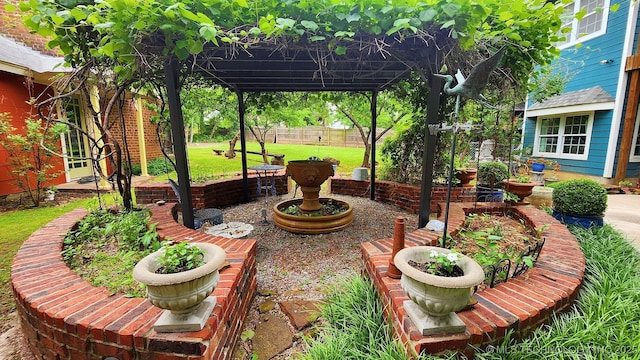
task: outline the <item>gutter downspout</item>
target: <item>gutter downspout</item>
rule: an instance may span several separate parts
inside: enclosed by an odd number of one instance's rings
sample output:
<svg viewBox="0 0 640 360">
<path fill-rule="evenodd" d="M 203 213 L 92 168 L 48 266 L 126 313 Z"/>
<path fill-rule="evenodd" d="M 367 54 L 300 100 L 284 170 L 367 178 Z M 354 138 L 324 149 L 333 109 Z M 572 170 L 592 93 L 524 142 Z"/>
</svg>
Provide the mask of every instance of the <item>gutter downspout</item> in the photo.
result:
<svg viewBox="0 0 640 360">
<path fill-rule="evenodd" d="M 621 124 L 623 119 L 622 114 L 627 94 L 626 92 L 628 77 L 625 67 L 626 62 L 623 60 L 632 55 L 633 45 L 638 14 L 638 1 L 630 2 L 624 43 L 621 57 L 618 80 L 618 84 L 616 92 L 614 109 L 610 131 L 604 169 L 603 170 L 603 177 L 610 178 L 613 176 L 613 169 L 617 152 L 617 145 Z"/>
</svg>

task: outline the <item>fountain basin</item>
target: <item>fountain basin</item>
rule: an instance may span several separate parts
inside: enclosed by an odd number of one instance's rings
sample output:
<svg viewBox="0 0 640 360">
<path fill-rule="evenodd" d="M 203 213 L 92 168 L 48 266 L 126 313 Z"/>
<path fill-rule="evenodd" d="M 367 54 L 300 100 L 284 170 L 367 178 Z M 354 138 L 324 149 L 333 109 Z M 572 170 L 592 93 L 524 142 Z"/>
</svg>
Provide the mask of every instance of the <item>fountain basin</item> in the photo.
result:
<svg viewBox="0 0 640 360">
<path fill-rule="evenodd" d="M 295 233 L 306 234 L 320 234 L 334 232 L 344 229 L 352 224 L 353 220 L 353 207 L 348 203 L 343 201 L 330 198 L 319 198 L 320 205 L 330 202 L 341 205 L 347 209 L 341 213 L 330 215 L 319 215 L 315 216 L 315 214 L 295 215 L 285 213 L 284 210 L 293 205 L 299 207 L 302 203 L 303 199 L 296 199 L 283 201 L 275 205 L 273 218 L 275 225 L 284 230 Z"/>
</svg>

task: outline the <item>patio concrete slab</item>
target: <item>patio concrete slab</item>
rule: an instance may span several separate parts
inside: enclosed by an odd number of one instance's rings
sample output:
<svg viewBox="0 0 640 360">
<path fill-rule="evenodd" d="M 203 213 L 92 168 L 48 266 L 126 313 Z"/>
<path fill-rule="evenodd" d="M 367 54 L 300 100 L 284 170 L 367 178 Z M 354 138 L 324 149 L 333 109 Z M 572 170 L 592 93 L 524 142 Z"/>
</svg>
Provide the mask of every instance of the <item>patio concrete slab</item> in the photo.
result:
<svg viewBox="0 0 640 360">
<path fill-rule="evenodd" d="M 615 194 L 613 195 L 608 195 L 608 206 L 605 214 L 604 221 L 611 226 L 622 233 L 625 237 L 634 247 L 640 251 L 640 195 Z"/>
</svg>

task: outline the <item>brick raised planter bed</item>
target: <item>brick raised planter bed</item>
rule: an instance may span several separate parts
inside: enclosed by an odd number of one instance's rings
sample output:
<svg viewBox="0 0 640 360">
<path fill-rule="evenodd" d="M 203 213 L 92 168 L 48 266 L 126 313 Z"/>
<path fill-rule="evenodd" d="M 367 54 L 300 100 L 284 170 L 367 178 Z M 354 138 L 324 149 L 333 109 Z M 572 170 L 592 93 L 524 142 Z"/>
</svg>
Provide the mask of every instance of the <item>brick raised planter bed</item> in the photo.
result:
<svg viewBox="0 0 640 360">
<path fill-rule="evenodd" d="M 376 187 L 375 200 L 392 204 L 415 214 L 419 213 L 421 189 L 417 186 L 410 185 L 386 181 L 376 181 Z M 331 193 L 352 196 L 364 197 L 369 196 L 370 188 L 370 181 L 359 181 L 343 178 L 331 178 Z M 476 196 L 475 187 L 452 187 L 451 198 L 451 202 L 469 202 L 474 201 Z M 446 201 L 447 186 L 435 186 L 432 188 L 430 212 L 437 213 L 438 209 L 438 204 Z"/>
<path fill-rule="evenodd" d="M 110 296 L 106 289 L 94 287 L 71 271 L 62 260 L 60 252 L 64 233 L 77 223 L 86 213 L 84 209 L 77 209 L 55 220 L 36 231 L 22 246 L 14 258 L 11 280 L 22 327 L 32 351 L 38 358 L 51 359 L 103 359 L 108 356 L 125 359 L 227 359 L 231 357 L 249 307 L 256 290 L 256 240 L 232 239 L 212 236 L 177 225 L 174 218 L 177 207 L 152 205 L 153 222 L 158 223 L 157 229 L 161 236 L 216 244 L 225 249 L 230 266 L 221 272 L 219 284 L 212 295 L 217 297 L 217 305 L 202 331 L 189 333 L 159 334 L 151 329 L 161 312 L 145 299 Z"/>
<path fill-rule="evenodd" d="M 63 234 L 87 213 L 80 208 L 57 219 L 38 230 L 25 242 L 16 255 L 12 268 L 12 282 L 22 326 L 32 350 L 38 357 L 56 359 L 103 359 L 108 356 L 124 359 L 230 359 L 256 288 L 256 242 L 212 236 L 183 227 L 174 221 L 178 207 L 150 205 L 159 233 L 164 237 L 217 244 L 225 249 L 231 267 L 222 271 L 220 282 L 213 295 L 217 297 L 217 304 L 204 329 L 196 333 L 158 334 L 151 327 L 161 312 L 144 299 L 131 299 L 120 296 L 110 296 L 105 289 L 94 287 L 80 278 L 65 265 L 60 255 Z M 471 355 L 473 346 L 482 347 L 500 342 L 509 330 L 513 330 L 516 337 L 524 336 L 547 321 L 552 313 L 568 309 L 576 296 L 583 279 L 585 264 L 584 257 L 576 240 L 564 226 L 550 216 L 532 206 L 513 207 L 515 215 L 534 227 L 550 224 L 543 234 L 546 241 L 535 268 L 516 278 L 473 295 L 479 302 L 473 309 L 458 313 L 467 326 L 467 333 L 454 335 L 422 336 L 409 319 L 401 303 L 407 299 L 398 282 L 386 276 L 393 239 L 384 239 L 361 244 L 364 271 L 372 278 L 384 302 L 395 333 L 412 353 L 438 353 L 449 350 Z M 217 207 L 240 202 L 242 180 L 238 179 L 205 183 L 195 192 L 194 201 L 201 207 Z M 381 201 L 392 203 L 416 213 L 420 195 L 418 187 L 379 181 L 375 196 Z M 475 210 L 503 212 L 503 204 L 459 203 L 475 196 L 474 188 L 454 188 L 449 219 L 450 229 L 463 224 L 466 212 Z M 168 183 L 136 187 L 137 200 L 150 203 L 174 198 Z M 331 182 L 332 193 L 366 197 L 368 182 L 334 178 Z M 419 229 L 406 234 L 406 246 L 434 245 L 438 236 L 430 231 Z M 447 188 L 434 188 L 431 212 L 438 213 L 437 201 L 443 201 Z M 286 179 L 281 179 L 278 192 L 286 193 Z"/>
<path fill-rule="evenodd" d="M 386 306 L 387 312 L 393 323 L 394 331 L 411 353 L 440 353 L 446 351 L 455 351 L 472 357 L 473 347 L 482 347 L 498 344 L 509 330 L 513 331 L 512 337 L 516 338 L 526 336 L 534 329 L 547 322 L 553 313 L 567 310 L 575 299 L 582 283 L 585 269 L 585 260 L 577 241 L 567 228 L 547 214 L 532 206 L 517 206 L 512 209 L 514 216 L 521 219 L 534 228 L 547 224 L 551 225 L 543 233 L 546 242 L 534 268 L 515 278 L 489 289 L 483 290 L 473 295 L 478 301 L 473 309 L 457 313 L 467 326 L 467 331 L 463 334 L 422 336 L 406 313 L 402 303 L 408 298 L 400 286 L 400 281 L 387 277 L 387 271 L 393 243 L 391 238 L 360 244 L 366 274 L 373 280 Z M 449 218 L 450 229 L 454 229 L 464 222 L 466 212 L 504 212 L 504 204 L 498 203 L 483 204 L 465 203 L 451 203 Z M 429 230 L 419 229 L 406 234 L 405 246 L 436 245 L 437 235 Z"/>
<path fill-rule="evenodd" d="M 231 205 L 239 204 L 244 202 L 244 194 L 242 188 L 243 179 L 239 176 L 233 178 L 217 180 L 191 184 L 192 200 L 192 206 L 197 209 L 210 208 L 219 208 Z M 170 202 L 178 202 L 175 194 L 168 183 L 145 183 L 135 187 L 136 200 L 137 204 L 153 204 L 161 199 Z M 277 194 L 284 194 L 288 193 L 288 181 L 282 169 L 275 177 L 276 190 Z M 251 198 L 257 197 L 257 177 L 251 173 L 248 182 L 249 193 Z"/>
</svg>

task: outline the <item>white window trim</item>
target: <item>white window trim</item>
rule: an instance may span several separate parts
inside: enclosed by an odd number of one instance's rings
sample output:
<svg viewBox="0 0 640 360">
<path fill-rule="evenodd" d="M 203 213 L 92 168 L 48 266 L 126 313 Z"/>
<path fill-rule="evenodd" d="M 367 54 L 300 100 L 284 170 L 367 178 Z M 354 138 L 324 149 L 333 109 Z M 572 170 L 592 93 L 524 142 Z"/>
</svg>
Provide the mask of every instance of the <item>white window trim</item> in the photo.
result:
<svg viewBox="0 0 640 360">
<path fill-rule="evenodd" d="M 557 46 L 557 48 L 561 50 L 574 46 L 578 44 L 606 34 L 610 4 L 610 0 L 604 0 L 603 8 L 602 12 L 603 16 L 602 22 L 602 26 L 601 30 L 595 32 L 587 35 L 581 36 L 577 36 L 580 34 L 573 34 L 574 30 L 578 29 L 578 20 L 574 18 L 571 27 L 571 31 L 564 35 L 568 37 L 570 36 L 573 38 L 568 42 Z M 574 9 L 574 15 L 576 11 L 580 11 L 578 6 L 578 8 Z M 578 1 L 574 1 L 574 3 L 583 1 L 579 0 Z"/>
<path fill-rule="evenodd" d="M 640 162 L 640 155 L 634 155 L 634 153 L 637 143 L 638 132 L 640 131 L 640 111 L 638 111 L 634 127 L 634 131 L 632 145 L 630 151 L 630 152 L 629 162 Z"/>
<path fill-rule="evenodd" d="M 581 112 L 579 113 L 566 113 L 543 116 L 545 118 L 558 117 L 561 119 L 558 137 L 557 151 L 553 153 L 547 152 L 542 152 L 538 151 L 540 143 L 540 135 L 542 119 L 543 117 L 537 117 L 533 152 L 531 156 L 540 157 L 577 160 L 588 160 L 593 125 L 594 117 L 594 112 Z M 585 149 L 584 154 L 563 154 L 562 150 L 564 146 L 564 129 L 567 116 L 581 116 L 583 115 L 588 115 L 588 121 L 587 125 Z"/>
</svg>

